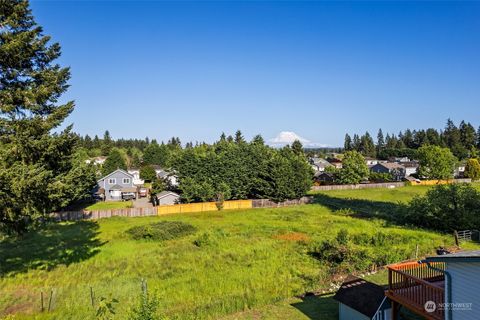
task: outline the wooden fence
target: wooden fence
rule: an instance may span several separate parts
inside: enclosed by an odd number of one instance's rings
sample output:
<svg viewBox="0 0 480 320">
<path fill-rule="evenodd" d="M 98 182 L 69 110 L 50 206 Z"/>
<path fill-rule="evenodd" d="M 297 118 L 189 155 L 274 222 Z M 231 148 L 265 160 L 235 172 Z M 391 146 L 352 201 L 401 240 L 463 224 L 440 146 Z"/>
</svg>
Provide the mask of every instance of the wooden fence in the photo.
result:
<svg viewBox="0 0 480 320">
<path fill-rule="evenodd" d="M 308 204 L 313 203 L 314 197 L 310 196 L 306 196 L 298 199 L 289 200 L 281 202 L 276 202 L 266 199 L 259 199 L 251 200 L 252 202 L 252 207 L 255 208 L 272 208 L 290 206 L 295 205 Z"/>
<path fill-rule="evenodd" d="M 180 213 L 192 213 L 196 212 L 217 211 L 218 209 L 216 202 L 205 202 L 201 203 L 180 204 L 172 205 L 165 205 L 156 207 L 158 215 Z M 252 208 L 252 200 L 232 200 L 228 201 L 224 201 L 223 206 L 223 210 L 241 209 L 245 209 Z"/>
<path fill-rule="evenodd" d="M 359 184 L 337 185 L 331 185 L 313 186 L 310 190 L 317 191 L 341 190 L 359 189 L 378 188 L 390 188 L 401 187 L 405 186 L 405 182 L 390 182 L 388 183 L 379 183 Z"/>
<path fill-rule="evenodd" d="M 90 211 L 86 210 L 76 211 L 71 211 L 57 212 L 52 214 L 53 218 L 60 221 L 71 221 L 87 219 L 93 219 L 108 218 L 116 216 L 128 217 L 132 217 L 153 216 L 157 214 L 156 208 L 150 207 L 143 208 L 131 208 L 121 209 L 99 210 L 94 210 Z"/>
<path fill-rule="evenodd" d="M 437 180 L 423 180 L 411 182 L 408 182 L 408 185 L 415 186 L 428 186 L 439 185 L 457 183 L 471 183 L 472 181 L 471 179 L 467 178 L 463 179 L 457 179 Z"/>
</svg>

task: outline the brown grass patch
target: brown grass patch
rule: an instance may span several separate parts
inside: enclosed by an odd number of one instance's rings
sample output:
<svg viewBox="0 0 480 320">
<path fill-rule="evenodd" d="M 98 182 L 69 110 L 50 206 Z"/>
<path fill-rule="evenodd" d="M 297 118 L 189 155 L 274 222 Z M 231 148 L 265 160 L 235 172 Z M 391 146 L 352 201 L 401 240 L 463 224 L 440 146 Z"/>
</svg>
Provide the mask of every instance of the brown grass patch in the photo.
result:
<svg viewBox="0 0 480 320">
<path fill-rule="evenodd" d="M 290 233 L 280 234 L 273 237 L 276 239 L 289 241 L 302 242 L 306 242 L 310 240 L 310 238 L 305 233 L 295 232 L 288 232 Z"/>
</svg>

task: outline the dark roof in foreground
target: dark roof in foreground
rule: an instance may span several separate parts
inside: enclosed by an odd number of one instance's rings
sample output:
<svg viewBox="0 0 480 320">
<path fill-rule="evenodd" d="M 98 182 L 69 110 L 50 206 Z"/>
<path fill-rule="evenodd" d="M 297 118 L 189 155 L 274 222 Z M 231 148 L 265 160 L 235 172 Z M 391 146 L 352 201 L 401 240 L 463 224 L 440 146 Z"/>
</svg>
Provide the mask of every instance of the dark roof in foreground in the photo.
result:
<svg viewBox="0 0 480 320">
<path fill-rule="evenodd" d="M 434 256 L 425 258 L 428 261 L 469 261 L 476 262 L 480 261 L 480 250 L 474 250 L 470 251 L 464 251 L 450 254 Z"/>
<path fill-rule="evenodd" d="M 333 298 L 339 302 L 346 305 L 370 318 L 374 316 L 381 305 L 385 298 L 383 287 L 360 278 L 350 275 L 345 280 Z"/>
</svg>

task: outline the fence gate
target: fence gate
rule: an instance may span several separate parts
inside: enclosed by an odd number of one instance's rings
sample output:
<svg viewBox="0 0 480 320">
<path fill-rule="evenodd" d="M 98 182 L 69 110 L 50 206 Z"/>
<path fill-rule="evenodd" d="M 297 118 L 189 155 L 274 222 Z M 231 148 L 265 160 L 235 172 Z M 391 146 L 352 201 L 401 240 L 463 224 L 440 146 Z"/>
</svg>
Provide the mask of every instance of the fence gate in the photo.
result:
<svg viewBox="0 0 480 320">
<path fill-rule="evenodd" d="M 458 231 L 457 233 L 458 239 L 460 242 L 465 241 L 477 241 L 478 243 L 480 236 L 480 232 L 477 230 L 464 230 L 462 231 Z"/>
</svg>

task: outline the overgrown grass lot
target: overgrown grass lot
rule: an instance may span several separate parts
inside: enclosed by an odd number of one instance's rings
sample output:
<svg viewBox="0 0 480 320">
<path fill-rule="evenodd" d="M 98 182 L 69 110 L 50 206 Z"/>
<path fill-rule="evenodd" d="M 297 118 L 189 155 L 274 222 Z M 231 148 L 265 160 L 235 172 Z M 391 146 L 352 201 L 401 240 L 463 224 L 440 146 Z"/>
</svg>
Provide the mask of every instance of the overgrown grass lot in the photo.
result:
<svg viewBox="0 0 480 320">
<path fill-rule="evenodd" d="M 130 311 L 137 303 L 142 279 L 147 281 L 149 293 L 159 298 L 159 315 L 177 319 L 337 319 L 337 306 L 330 296 L 301 296 L 307 292 L 328 289 L 333 279 L 341 274 L 366 271 L 383 264 L 414 257 L 417 244 L 420 256 L 433 253 L 436 247 L 453 245 L 453 236 L 398 225 L 388 219 L 389 210 L 394 210 L 397 201 L 406 201 L 415 194 L 426 192 L 424 187 L 409 187 L 394 189 L 377 189 L 327 192 L 318 195 L 316 204 L 285 208 L 240 210 L 141 218 L 116 218 L 50 225 L 46 230 L 25 235 L 23 239 L 7 239 L 0 242 L 0 315 L 16 319 L 94 319 L 102 297 L 117 300 L 114 319 L 127 319 Z M 44 309 L 41 313 L 41 291 L 44 296 Z M 465 244 L 465 248 L 475 248 L 474 244 Z M 370 210 L 374 213 L 370 216 L 363 210 Z"/>
</svg>

